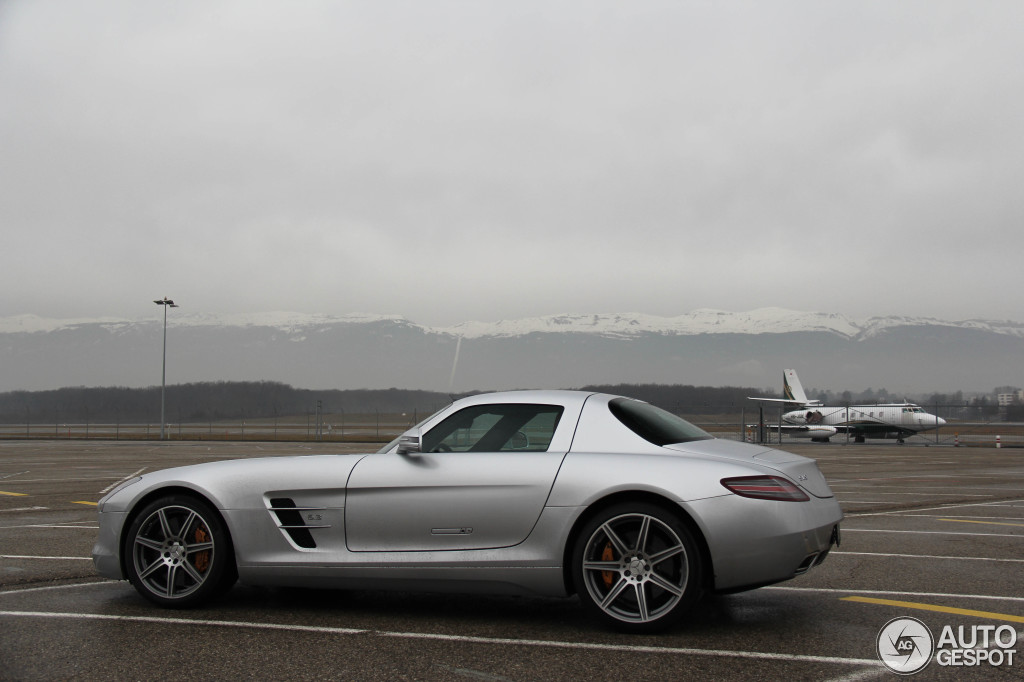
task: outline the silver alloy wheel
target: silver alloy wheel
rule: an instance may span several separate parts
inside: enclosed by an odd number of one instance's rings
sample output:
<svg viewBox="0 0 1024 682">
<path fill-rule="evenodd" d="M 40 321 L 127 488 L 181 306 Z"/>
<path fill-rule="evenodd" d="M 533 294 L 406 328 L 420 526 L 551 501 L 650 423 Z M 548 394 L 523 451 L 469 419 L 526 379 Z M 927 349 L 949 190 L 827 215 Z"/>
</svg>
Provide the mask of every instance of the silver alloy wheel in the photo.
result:
<svg viewBox="0 0 1024 682">
<path fill-rule="evenodd" d="M 132 557 L 134 569 L 140 583 L 155 595 L 169 599 L 180 599 L 198 590 L 206 581 L 214 564 L 214 539 L 208 522 L 194 510 L 184 506 L 172 505 L 156 509 L 142 523 L 132 542 Z"/>
<path fill-rule="evenodd" d="M 631 623 L 648 623 L 670 613 L 681 601 L 686 591 L 689 575 L 686 547 L 677 533 L 658 517 L 640 513 L 627 513 L 608 519 L 594 530 L 584 548 L 582 568 L 584 583 L 591 599 L 603 612 L 620 621 Z"/>
</svg>

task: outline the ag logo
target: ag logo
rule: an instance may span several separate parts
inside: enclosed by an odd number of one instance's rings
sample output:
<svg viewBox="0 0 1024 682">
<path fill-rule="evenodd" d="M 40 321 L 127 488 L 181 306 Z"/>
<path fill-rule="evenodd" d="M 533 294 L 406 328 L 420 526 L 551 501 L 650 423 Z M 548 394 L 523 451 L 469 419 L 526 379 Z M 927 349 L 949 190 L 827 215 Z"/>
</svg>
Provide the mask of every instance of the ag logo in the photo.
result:
<svg viewBox="0 0 1024 682">
<path fill-rule="evenodd" d="M 934 650 L 934 640 L 929 629 L 922 621 L 908 617 L 892 619 L 880 630 L 877 638 L 876 649 L 878 657 L 887 668 L 895 673 L 905 675 L 914 674 L 925 668 L 931 660 Z"/>
</svg>

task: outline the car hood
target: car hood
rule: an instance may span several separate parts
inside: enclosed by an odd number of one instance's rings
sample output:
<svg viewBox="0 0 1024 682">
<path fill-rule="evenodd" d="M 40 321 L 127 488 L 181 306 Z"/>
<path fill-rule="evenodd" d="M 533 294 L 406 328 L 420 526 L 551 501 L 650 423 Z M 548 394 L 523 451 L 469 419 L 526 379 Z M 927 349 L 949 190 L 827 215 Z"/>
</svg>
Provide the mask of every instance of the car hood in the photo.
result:
<svg viewBox="0 0 1024 682">
<path fill-rule="evenodd" d="M 712 439 L 676 444 L 665 445 L 666 449 L 678 452 L 760 465 L 782 473 L 807 492 L 819 498 L 832 498 L 833 494 L 815 460 L 788 452 L 756 445 L 722 439 Z"/>
<path fill-rule="evenodd" d="M 309 490 L 313 481 L 317 489 L 344 490 L 351 470 L 365 454 L 340 454 L 336 455 L 309 455 L 253 458 L 215 461 L 165 469 L 147 473 L 139 477 L 129 486 L 120 486 L 100 500 L 101 509 L 117 511 L 128 509 L 140 498 L 155 489 L 168 486 L 178 486 L 193 489 L 208 497 L 218 509 L 235 509 L 259 507 L 264 495 L 276 491 Z"/>
</svg>

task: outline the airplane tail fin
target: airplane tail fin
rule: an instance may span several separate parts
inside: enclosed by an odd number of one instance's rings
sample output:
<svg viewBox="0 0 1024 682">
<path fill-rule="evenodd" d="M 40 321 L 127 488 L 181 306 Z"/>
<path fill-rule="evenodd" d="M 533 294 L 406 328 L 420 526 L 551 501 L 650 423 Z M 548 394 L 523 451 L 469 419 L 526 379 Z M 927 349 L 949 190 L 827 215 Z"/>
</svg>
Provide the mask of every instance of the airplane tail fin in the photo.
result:
<svg viewBox="0 0 1024 682">
<path fill-rule="evenodd" d="M 806 394 L 794 369 L 784 369 L 784 381 L 783 390 L 785 398 L 793 402 L 804 404 L 808 404 L 810 402 L 807 398 Z"/>
</svg>

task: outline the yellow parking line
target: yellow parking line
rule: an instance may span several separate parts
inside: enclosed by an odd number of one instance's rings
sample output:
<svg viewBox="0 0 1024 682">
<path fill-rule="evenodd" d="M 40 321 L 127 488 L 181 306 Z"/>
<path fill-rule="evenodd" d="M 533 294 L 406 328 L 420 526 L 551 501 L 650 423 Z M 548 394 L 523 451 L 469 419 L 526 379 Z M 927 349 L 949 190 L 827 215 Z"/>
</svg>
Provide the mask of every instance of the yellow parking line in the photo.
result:
<svg viewBox="0 0 1024 682">
<path fill-rule="evenodd" d="M 27 494 L 23 493 L 10 492 L 0 491 L 0 495 L 15 496 L 27 496 Z"/>
<path fill-rule="evenodd" d="M 942 518 L 940 521 L 968 523 L 988 525 L 1014 526 L 1019 527 L 1024 527 L 1024 524 L 986 521 Z"/>
<path fill-rule="evenodd" d="M 855 596 L 842 597 L 841 600 L 899 607 L 910 609 L 929 611 L 977 617 L 992 620 L 999 620 L 1018 623 L 1024 623 L 1024 616 L 1019 616 L 951 607 L 929 604 L 892 600 Z"/>
<path fill-rule="evenodd" d="M 94 506 L 97 506 L 98 504 L 97 502 L 83 501 L 74 501 L 71 503 L 78 504 Z"/>
</svg>

